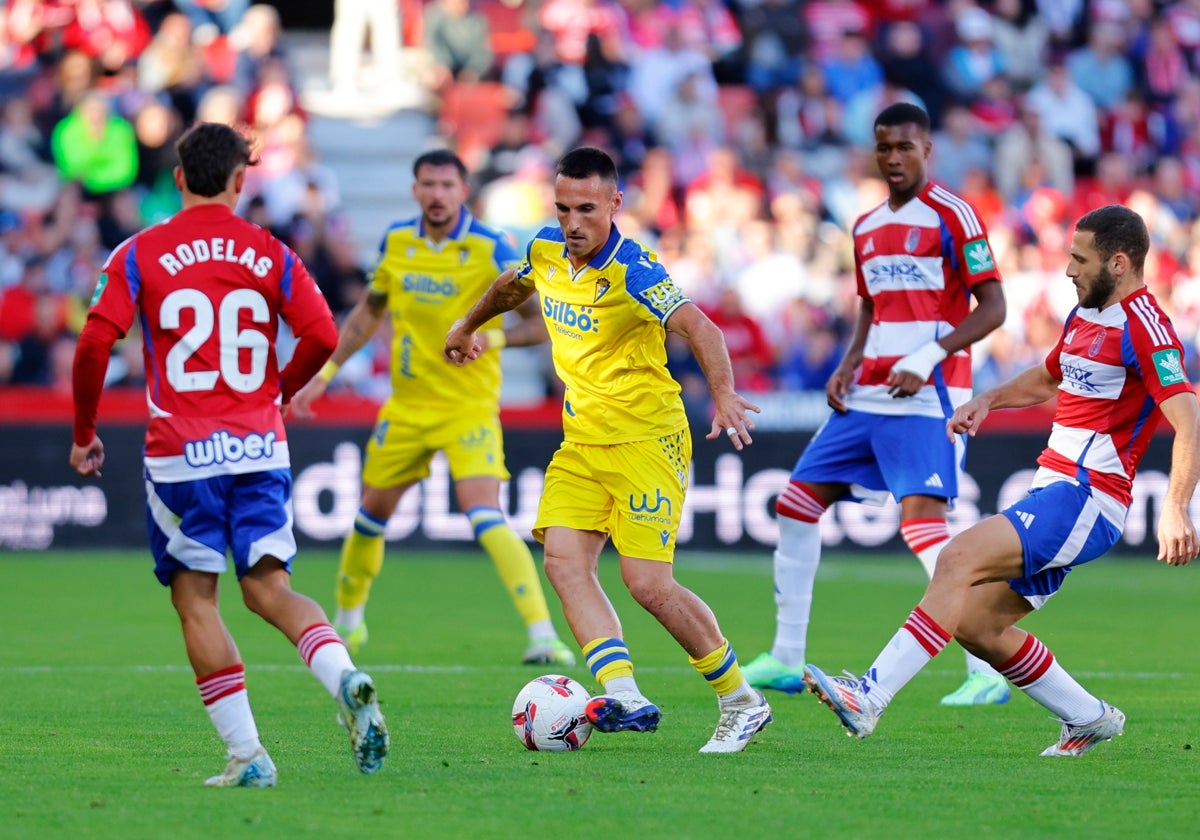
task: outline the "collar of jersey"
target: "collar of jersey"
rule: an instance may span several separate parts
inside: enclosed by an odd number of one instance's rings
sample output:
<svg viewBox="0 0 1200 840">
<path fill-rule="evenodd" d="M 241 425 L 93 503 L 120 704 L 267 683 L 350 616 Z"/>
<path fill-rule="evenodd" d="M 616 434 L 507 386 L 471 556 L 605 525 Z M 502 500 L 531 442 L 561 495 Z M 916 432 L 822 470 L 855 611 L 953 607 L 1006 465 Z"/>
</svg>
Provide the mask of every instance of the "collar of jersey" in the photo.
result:
<svg viewBox="0 0 1200 840">
<path fill-rule="evenodd" d="M 465 236 L 470 227 L 470 223 L 471 219 L 469 211 L 465 207 L 461 207 L 457 224 L 447 237 L 447 241 L 451 240 L 456 241 L 461 241 Z M 423 215 L 418 217 L 417 222 L 417 233 L 420 238 L 427 238 Z"/>
<path fill-rule="evenodd" d="M 601 269 L 611 261 L 614 256 L 623 237 L 613 223 L 610 229 L 609 237 L 604 245 L 591 260 L 589 260 L 585 267 L 589 267 L 597 270 Z M 562 257 L 569 260 L 567 248 L 564 241 Z"/>
</svg>

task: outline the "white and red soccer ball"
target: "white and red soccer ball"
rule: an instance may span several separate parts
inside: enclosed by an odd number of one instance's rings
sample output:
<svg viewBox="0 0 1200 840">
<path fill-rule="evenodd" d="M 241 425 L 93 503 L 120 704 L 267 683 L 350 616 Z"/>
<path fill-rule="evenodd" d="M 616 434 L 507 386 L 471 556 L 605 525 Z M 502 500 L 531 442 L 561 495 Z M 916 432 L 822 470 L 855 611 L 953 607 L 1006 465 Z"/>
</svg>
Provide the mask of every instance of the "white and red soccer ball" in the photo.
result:
<svg viewBox="0 0 1200 840">
<path fill-rule="evenodd" d="M 535 751 L 572 751 L 580 749 L 590 737 L 592 729 L 585 712 L 590 696 L 582 685 L 569 677 L 560 675 L 543 675 L 531 681 L 521 689 L 514 702 L 512 712 L 513 729 L 517 738 L 527 749 Z"/>
</svg>

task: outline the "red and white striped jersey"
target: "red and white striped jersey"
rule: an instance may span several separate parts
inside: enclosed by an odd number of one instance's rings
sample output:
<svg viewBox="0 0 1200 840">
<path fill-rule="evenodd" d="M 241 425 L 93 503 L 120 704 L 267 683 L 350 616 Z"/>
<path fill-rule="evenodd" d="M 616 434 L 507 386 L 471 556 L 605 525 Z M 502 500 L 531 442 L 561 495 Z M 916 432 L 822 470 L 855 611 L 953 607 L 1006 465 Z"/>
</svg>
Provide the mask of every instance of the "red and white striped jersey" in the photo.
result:
<svg viewBox="0 0 1200 840">
<path fill-rule="evenodd" d="M 140 314 L 150 416 L 143 459 L 149 476 L 156 481 L 171 482 L 289 467 L 289 452 L 280 409 L 281 379 L 275 344 L 281 317 L 299 338 L 319 331 L 337 333 L 330 310 L 312 277 L 293 252 L 265 230 L 234 215 L 225 205 L 207 204 L 183 210 L 167 221 L 149 228 L 119 245 L 106 262 L 88 316 L 109 321 L 122 336 Z"/>
<path fill-rule="evenodd" d="M 1168 317 L 1163 312 L 1152 295 L 1144 286 L 1118 303 L 1101 310 L 1076 307 L 1069 316 L 1059 342 L 1044 361 L 1049 372 L 1060 381 L 1057 408 L 1048 445 L 1037 461 L 1042 467 L 1078 479 L 1082 468 L 1091 486 L 1127 506 L 1131 500 L 1131 488 L 1136 468 L 1162 415 L 1158 405 L 1175 394 L 1192 392 L 1184 365 L 1183 348 Z"/>
<path fill-rule="evenodd" d="M 874 414 L 927 416 L 949 418 L 955 408 L 972 397 L 972 377 L 970 347 L 949 356 L 935 368 L 927 384 L 912 398 L 897 399 L 889 395 L 886 380 L 894 364 L 906 355 L 954 330 L 969 313 L 971 290 L 981 282 L 1000 280 L 982 219 L 970 203 L 931 181 L 924 190 L 897 210 L 892 210 L 886 201 L 860 218 L 852 228 L 859 295 L 874 302 L 874 318 L 867 336 L 860 373 L 845 402 L 848 408 Z"/>
</svg>

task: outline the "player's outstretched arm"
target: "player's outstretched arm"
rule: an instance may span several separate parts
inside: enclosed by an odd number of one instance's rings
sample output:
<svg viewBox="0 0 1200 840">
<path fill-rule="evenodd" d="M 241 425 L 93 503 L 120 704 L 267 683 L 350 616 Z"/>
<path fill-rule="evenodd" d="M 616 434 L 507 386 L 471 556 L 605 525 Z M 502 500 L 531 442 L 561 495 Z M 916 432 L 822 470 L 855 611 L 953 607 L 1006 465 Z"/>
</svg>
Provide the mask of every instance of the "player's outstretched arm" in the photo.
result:
<svg viewBox="0 0 1200 840">
<path fill-rule="evenodd" d="M 682 305 L 668 319 L 666 327 L 687 341 L 706 378 L 715 409 L 710 432 L 706 436 L 710 441 L 726 434 L 737 451 L 752 443 L 753 420 L 747 412 L 759 413 L 761 409 L 736 393 L 731 363 L 723 335 L 718 327 L 696 306 L 690 302 Z"/>
<path fill-rule="evenodd" d="M 516 267 L 502 273 L 464 316 L 453 324 L 446 338 L 444 354 L 448 360 L 459 366 L 479 357 L 485 348 L 477 340 L 476 333 L 482 325 L 505 312 L 518 308 L 534 294 L 534 286 L 518 279 Z"/>
<path fill-rule="evenodd" d="M 289 416 L 299 419 L 310 419 L 315 416 L 311 406 L 326 392 L 328 386 L 342 365 L 365 345 L 377 331 L 386 313 L 387 294 L 368 287 L 363 295 L 347 316 L 339 331 L 337 343 L 329 360 L 314 377 L 291 398 L 289 406 Z"/>
<path fill-rule="evenodd" d="M 1160 407 L 1175 431 L 1168 485 L 1158 526 L 1158 560 L 1168 565 L 1185 566 L 1200 553 L 1200 542 L 1188 512 L 1189 504 L 1200 476 L 1200 404 L 1192 392 L 1176 394 L 1161 403 Z"/>
<path fill-rule="evenodd" d="M 965 433 L 973 437 L 989 413 L 996 409 L 1031 406 L 1045 402 L 1056 394 L 1059 382 L 1042 363 L 1026 370 L 1012 379 L 985 392 L 960 406 L 947 423 L 947 434 L 953 440 L 954 436 Z"/>
</svg>

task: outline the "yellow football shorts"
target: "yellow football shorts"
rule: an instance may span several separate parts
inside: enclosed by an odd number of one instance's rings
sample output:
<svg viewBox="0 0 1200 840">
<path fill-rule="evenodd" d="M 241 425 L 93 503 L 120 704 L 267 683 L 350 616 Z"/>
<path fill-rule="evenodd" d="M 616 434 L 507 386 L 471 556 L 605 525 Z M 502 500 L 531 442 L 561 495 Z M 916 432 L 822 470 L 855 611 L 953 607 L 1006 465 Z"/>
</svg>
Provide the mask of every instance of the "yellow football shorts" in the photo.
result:
<svg viewBox="0 0 1200 840">
<path fill-rule="evenodd" d="M 406 417 L 385 409 L 380 414 L 367 446 L 362 478 L 364 483 L 374 487 L 387 488 L 421 480 L 430 474 L 430 463 L 435 453 L 441 451 L 446 454 L 452 478 L 456 480 L 474 477 L 494 477 L 503 481 L 511 477 L 505 467 L 501 425 L 496 414 L 477 414 L 450 418 L 442 416 L 428 420 L 420 416 Z"/>
<path fill-rule="evenodd" d="M 672 562 L 691 462 L 691 437 L 688 428 L 658 439 L 609 445 L 584 444 L 565 441 L 553 457 L 546 471 L 545 483 L 533 532 L 535 538 L 544 543 L 545 528 L 556 526 L 607 533 L 622 556 Z"/>
</svg>

